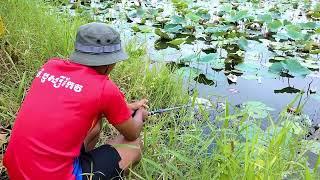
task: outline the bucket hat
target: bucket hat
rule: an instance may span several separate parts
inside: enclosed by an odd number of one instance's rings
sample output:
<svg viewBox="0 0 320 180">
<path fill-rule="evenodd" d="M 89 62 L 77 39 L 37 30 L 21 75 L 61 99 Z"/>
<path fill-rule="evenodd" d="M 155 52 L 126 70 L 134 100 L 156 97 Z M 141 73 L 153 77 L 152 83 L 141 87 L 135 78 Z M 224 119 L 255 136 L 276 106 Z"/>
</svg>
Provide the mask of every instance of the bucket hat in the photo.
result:
<svg viewBox="0 0 320 180">
<path fill-rule="evenodd" d="M 124 51 L 121 42 L 120 38 L 120 34 L 115 30 L 106 24 L 102 23 L 93 22 L 80 26 L 77 33 L 76 37 L 75 46 L 75 51 L 70 55 L 70 60 L 76 63 L 85 65 L 90 66 L 97 66 L 108 65 L 112 64 L 128 59 L 128 55 Z"/>
</svg>

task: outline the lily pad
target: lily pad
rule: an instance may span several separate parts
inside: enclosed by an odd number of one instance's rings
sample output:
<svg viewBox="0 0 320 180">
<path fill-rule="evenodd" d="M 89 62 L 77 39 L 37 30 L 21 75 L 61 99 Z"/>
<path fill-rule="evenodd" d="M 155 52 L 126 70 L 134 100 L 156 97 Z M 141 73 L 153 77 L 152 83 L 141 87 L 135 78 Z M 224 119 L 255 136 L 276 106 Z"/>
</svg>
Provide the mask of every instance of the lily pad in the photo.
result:
<svg viewBox="0 0 320 180">
<path fill-rule="evenodd" d="M 217 53 L 212 53 L 206 54 L 202 52 L 200 53 L 196 53 L 189 55 L 186 56 L 181 58 L 181 61 L 184 62 L 191 62 L 204 63 L 208 63 L 214 65 L 219 66 L 217 60 L 218 62 L 219 56 Z M 223 63 L 224 65 L 224 61 L 223 59 Z M 219 62 L 220 64 L 222 63 L 220 62 Z"/>
<path fill-rule="evenodd" d="M 142 25 L 134 24 L 132 27 L 132 29 L 136 32 L 147 33 L 152 32 L 153 29 L 151 29 L 153 28 L 146 25 Z"/>
<path fill-rule="evenodd" d="M 232 26 L 226 25 L 219 25 L 221 26 L 210 27 L 206 28 L 205 31 L 207 33 L 215 33 L 222 32 L 226 32 L 232 28 Z"/>
<path fill-rule="evenodd" d="M 217 70 L 221 70 L 225 68 L 225 59 L 220 59 L 222 58 L 218 59 L 214 59 L 216 60 L 210 62 L 210 65 L 212 69 Z"/>
<path fill-rule="evenodd" d="M 289 59 L 279 62 L 273 63 L 269 69 L 269 71 L 275 74 L 276 74 L 280 75 L 284 73 L 293 76 L 299 76 L 304 77 L 307 75 L 311 73 L 311 71 L 307 68 L 301 65 L 297 60 L 293 59 Z"/>
<path fill-rule="evenodd" d="M 140 24 L 144 24 L 146 19 L 146 17 L 144 17 L 145 11 L 141 8 L 136 9 L 138 10 L 134 10 L 130 11 L 126 14 L 128 19 L 133 22 Z"/>
<path fill-rule="evenodd" d="M 257 101 L 248 101 L 244 103 L 243 102 L 244 109 L 251 117 L 256 118 L 266 118 L 268 116 L 268 112 L 270 111 L 274 111 L 274 109 L 261 102 Z"/>
<path fill-rule="evenodd" d="M 168 43 L 173 45 L 178 46 L 183 43 L 185 43 L 187 38 L 177 38 L 175 39 L 168 42 Z"/>
<path fill-rule="evenodd" d="M 190 12 L 187 14 L 186 13 L 186 18 L 187 18 L 195 22 L 200 22 L 198 21 L 202 18 L 194 13 Z"/>
<path fill-rule="evenodd" d="M 301 90 L 293 87 L 284 87 L 286 88 L 278 89 L 279 90 L 274 90 L 274 93 L 288 93 L 292 94 L 293 93 L 297 93 L 301 92 Z"/>
<path fill-rule="evenodd" d="M 273 20 L 272 22 L 268 23 L 268 29 L 272 32 L 277 32 L 278 29 L 282 26 L 282 22 L 279 20 Z"/>
<path fill-rule="evenodd" d="M 164 30 L 167 32 L 172 33 L 178 33 L 182 28 L 183 27 L 179 24 L 168 24 L 164 26 Z"/>
<path fill-rule="evenodd" d="M 248 46 L 248 41 L 244 38 L 240 38 L 237 42 L 237 43 L 242 50 L 246 50 Z"/>
<path fill-rule="evenodd" d="M 244 19 L 248 17 L 248 11 L 246 10 L 242 10 L 238 11 L 232 10 L 229 15 L 230 16 L 227 16 L 226 20 L 230 22 L 236 22 L 240 20 Z"/>
<path fill-rule="evenodd" d="M 272 36 L 276 39 L 283 40 L 288 40 L 289 38 L 288 34 L 283 32 L 279 32 L 275 35 Z"/>
<path fill-rule="evenodd" d="M 316 28 L 317 26 L 318 25 L 314 22 L 307 22 L 305 23 L 300 23 L 299 25 L 302 29 L 311 30 Z"/>
<path fill-rule="evenodd" d="M 174 16 L 171 16 L 171 22 L 174 24 L 185 24 L 186 22 L 184 18 L 180 16 L 176 15 L 172 15 Z"/>
<path fill-rule="evenodd" d="M 173 38 L 173 35 L 168 33 L 163 32 L 161 29 L 157 28 L 156 28 L 154 32 L 163 39 L 165 39 L 169 40 Z"/>
<path fill-rule="evenodd" d="M 258 21 L 259 20 L 263 22 L 270 23 L 272 20 L 272 16 L 269 14 L 262 14 L 264 15 L 259 15 L 258 17 Z"/>
<path fill-rule="evenodd" d="M 199 60 L 200 62 L 209 63 L 214 61 L 219 57 L 217 53 L 211 53 L 209 54 L 201 55 Z"/>
<path fill-rule="evenodd" d="M 287 27 L 286 25 L 286 30 L 289 37 L 294 40 L 301 40 L 304 36 L 301 31 L 300 27 L 299 27 L 295 25 L 288 25 Z"/>
<path fill-rule="evenodd" d="M 184 57 L 183 57 L 179 60 L 182 62 L 189 62 L 198 61 L 200 55 L 198 54 L 193 53 L 195 54 L 188 55 Z"/>
<path fill-rule="evenodd" d="M 195 77 L 199 76 L 200 72 L 200 70 L 195 68 L 189 67 L 184 67 L 177 69 L 175 72 L 176 74 L 181 75 L 189 79 L 189 78 L 192 79 L 197 78 Z"/>
<path fill-rule="evenodd" d="M 225 5 L 224 3 L 222 7 L 221 5 L 221 9 L 220 7 L 221 11 L 226 12 L 228 13 L 232 11 L 232 6 L 233 8 L 232 4 L 228 3 L 225 3 Z"/>
<path fill-rule="evenodd" d="M 198 12 L 197 10 L 196 15 L 200 16 L 201 18 L 201 19 L 205 20 L 209 20 L 211 17 L 210 12 L 209 14 L 209 10 L 205 9 L 198 9 Z"/>
<path fill-rule="evenodd" d="M 251 62 L 246 62 L 239 64 L 235 66 L 235 69 L 237 69 L 243 72 L 254 73 L 256 73 L 259 69 L 260 68 L 259 64 Z"/>
</svg>

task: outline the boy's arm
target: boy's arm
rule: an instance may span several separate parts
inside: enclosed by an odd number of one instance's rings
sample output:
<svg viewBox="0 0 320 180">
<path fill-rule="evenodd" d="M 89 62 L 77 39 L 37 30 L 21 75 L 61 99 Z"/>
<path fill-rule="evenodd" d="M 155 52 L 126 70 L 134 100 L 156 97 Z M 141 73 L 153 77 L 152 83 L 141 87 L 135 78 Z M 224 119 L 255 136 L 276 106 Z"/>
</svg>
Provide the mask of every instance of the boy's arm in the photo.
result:
<svg viewBox="0 0 320 180">
<path fill-rule="evenodd" d="M 140 135 L 143 125 L 144 120 L 147 118 L 148 114 L 147 110 L 142 107 L 138 109 L 134 117 L 131 117 L 127 120 L 120 124 L 114 125 L 114 126 L 127 140 L 132 141 L 137 139 Z"/>
<path fill-rule="evenodd" d="M 147 99 L 143 99 L 139 101 L 138 101 L 128 104 L 128 107 L 133 111 L 137 110 L 141 107 L 145 107 L 143 108 L 147 109 L 149 108 L 147 104 L 148 102 L 148 100 Z"/>
<path fill-rule="evenodd" d="M 123 94 L 117 86 L 111 81 L 106 81 L 104 85 L 103 91 L 100 99 L 102 112 L 110 123 L 128 140 L 134 140 L 138 138 L 142 129 L 144 119 L 147 119 L 148 113 L 144 107 L 146 106 L 147 100 L 142 100 L 132 104 L 127 104 L 125 98 Z M 132 115 L 133 111 L 137 111 L 136 112 L 133 118 Z"/>
</svg>

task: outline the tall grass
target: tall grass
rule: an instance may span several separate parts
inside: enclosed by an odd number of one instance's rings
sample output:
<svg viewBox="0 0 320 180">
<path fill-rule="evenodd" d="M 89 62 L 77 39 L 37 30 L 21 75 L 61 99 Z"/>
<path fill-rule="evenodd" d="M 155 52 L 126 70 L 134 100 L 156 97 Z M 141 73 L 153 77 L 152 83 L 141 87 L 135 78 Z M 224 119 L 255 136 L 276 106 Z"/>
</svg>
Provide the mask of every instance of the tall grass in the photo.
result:
<svg viewBox="0 0 320 180">
<path fill-rule="evenodd" d="M 73 41 L 77 27 L 86 22 L 86 20 L 66 15 L 59 15 L 53 11 L 41 1 L 5 0 L 1 1 L 0 12 L 0 16 L 2 16 L 5 26 L 5 36 L 0 39 L 0 56 L 1 60 L 0 69 L 1 76 L 0 85 L 0 122 L 12 122 L 16 111 L 19 106 L 28 87 L 36 71 L 49 57 L 58 56 L 67 56 L 73 48 Z"/>
<path fill-rule="evenodd" d="M 264 132 L 259 128 L 261 120 L 252 118 L 248 113 L 240 109 L 233 109 L 227 104 L 224 113 L 217 113 L 214 123 L 210 120 L 208 112 L 202 109 L 197 119 L 194 115 L 193 109 L 185 109 L 178 113 L 172 113 L 151 117 L 146 124 L 142 135 L 145 146 L 142 159 L 138 166 L 130 170 L 129 179 L 317 179 L 320 175 L 316 168 L 311 169 L 307 166 L 305 153 L 307 149 L 307 142 L 303 140 L 304 131 L 294 132 L 295 123 L 283 115 L 276 123 L 270 118 L 270 125 Z M 16 112 L 37 69 L 49 58 L 54 56 L 67 57 L 72 50 L 76 30 L 79 25 L 89 21 L 87 18 L 72 17 L 63 13 L 59 15 L 41 1 L 35 0 L 26 1 L 20 0 L 2 0 L 0 8 L 0 14 L 3 18 L 6 28 L 6 35 L 1 41 L 0 57 L 1 61 L 0 102 L 0 124 L 12 123 Z M 186 103 L 189 98 L 183 88 L 182 79 L 173 75 L 165 65 L 151 65 L 147 58 L 144 46 L 131 41 L 126 48 L 130 56 L 129 60 L 119 64 L 111 76 L 125 93 L 129 101 L 145 97 L 150 100 L 151 108 L 166 107 Z M 103 138 L 108 138 L 106 131 Z M 320 158 L 316 167 L 320 164 Z"/>
</svg>

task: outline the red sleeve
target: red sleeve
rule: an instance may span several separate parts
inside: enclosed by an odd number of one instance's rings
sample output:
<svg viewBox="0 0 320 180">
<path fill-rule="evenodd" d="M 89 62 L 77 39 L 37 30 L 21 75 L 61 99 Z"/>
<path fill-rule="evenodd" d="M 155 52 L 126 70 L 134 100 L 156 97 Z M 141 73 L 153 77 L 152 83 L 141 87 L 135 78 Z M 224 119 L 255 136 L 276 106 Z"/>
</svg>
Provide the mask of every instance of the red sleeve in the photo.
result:
<svg viewBox="0 0 320 180">
<path fill-rule="evenodd" d="M 121 124 L 127 120 L 131 117 L 131 111 L 128 107 L 125 98 L 123 94 L 117 86 L 110 80 L 106 80 L 103 89 L 102 95 L 100 100 L 101 102 L 102 107 L 102 111 L 105 116 L 109 122 L 113 125 Z"/>
</svg>

